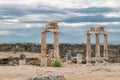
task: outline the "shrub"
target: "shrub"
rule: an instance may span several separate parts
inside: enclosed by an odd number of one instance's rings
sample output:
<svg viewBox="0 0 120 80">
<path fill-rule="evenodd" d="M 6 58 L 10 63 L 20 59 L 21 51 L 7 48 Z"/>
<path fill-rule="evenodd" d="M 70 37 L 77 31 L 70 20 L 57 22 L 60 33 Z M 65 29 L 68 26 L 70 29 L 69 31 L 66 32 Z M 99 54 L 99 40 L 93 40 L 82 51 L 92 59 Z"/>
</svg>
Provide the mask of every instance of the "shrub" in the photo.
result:
<svg viewBox="0 0 120 80">
<path fill-rule="evenodd" d="M 55 60 L 52 66 L 55 67 L 61 67 L 61 64 L 59 60 Z"/>
</svg>

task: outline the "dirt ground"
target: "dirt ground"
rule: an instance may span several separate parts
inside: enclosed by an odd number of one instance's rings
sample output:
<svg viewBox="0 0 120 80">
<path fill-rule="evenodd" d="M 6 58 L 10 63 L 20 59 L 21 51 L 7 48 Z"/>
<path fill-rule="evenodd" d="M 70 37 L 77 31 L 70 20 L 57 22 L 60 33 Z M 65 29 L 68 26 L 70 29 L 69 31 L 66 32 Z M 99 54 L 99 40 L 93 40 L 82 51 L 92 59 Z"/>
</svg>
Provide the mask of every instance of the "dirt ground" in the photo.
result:
<svg viewBox="0 0 120 80">
<path fill-rule="evenodd" d="M 44 75 L 51 74 L 63 74 L 65 76 L 66 80 L 120 80 L 120 64 L 112 64 L 95 66 L 79 65 L 80 66 L 73 64 L 75 65 L 68 65 L 65 67 L 56 68 L 52 67 L 42 67 L 29 65 L 19 66 L 0 66 L 0 80 L 18 80 L 22 78 L 28 78 L 32 76 L 32 77 Z"/>
<path fill-rule="evenodd" d="M 91 65 L 90 66 L 83 64 L 85 65 L 80 65 L 74 64 L 64 65 L 64 67 L 57 68 L 53 67 L 43 67 L 30 65 L 14 66 L 0 66 L 0 80 L 19 80 L 23 78 L 28 78 L 38 76 L 46 75 L 53 74 L 51 75 L 58 74 L 64 75 L 65 79 L 68 80 L 120 80 L 120 63 L 115 63 L 113 64 L 108 64 L 104 65 L 106 64 L 94 65 L 95 66 Z M 6 53 L 0 52 L 0 58 L 9 57 L 15 55 L 13 56 L 18 56 L 19 58 L 19 54 L 14 54 L 8 53 L 10 54 Z M 27 57 L 39 57 L 39 54 L 26 53 L 24 54 L 27 54 Z"/>
</svg>

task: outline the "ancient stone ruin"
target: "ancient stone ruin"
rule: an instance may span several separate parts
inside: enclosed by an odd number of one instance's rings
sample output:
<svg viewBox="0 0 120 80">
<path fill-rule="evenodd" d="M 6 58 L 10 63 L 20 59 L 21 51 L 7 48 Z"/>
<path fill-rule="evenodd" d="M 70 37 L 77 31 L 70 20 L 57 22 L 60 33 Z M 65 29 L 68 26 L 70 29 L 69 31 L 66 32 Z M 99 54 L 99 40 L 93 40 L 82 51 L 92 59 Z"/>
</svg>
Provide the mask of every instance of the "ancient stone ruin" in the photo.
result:
<svg viewBox="0 0 120 80">
<path fill-rule="evenodd" d="M 101 60 L 100 51 L 100 37 L 99 39 L 100 34 L 103 34 L 104 36 L 104 53 L 103 57 L 104 55 L 103 59 L 105 62 L 108 58 L 108 48 L 107 44 L 108 46 L 108 41 L 107 36 L 108 36 L 106 32 L 104 30 L 104 26 L 98 26 L 94 28 L 90 28 L 87 32 L 87 42 L 86 51 L 87 49 L 86 54 L 86 60 L 88 65 L 91 61 L 91 34 L 97 35 L 96 36 L 96 45 L 95 52 L 96 50 L 95 54 L 96 52 L 95 59 L 96 63 L 100 61 Z"/>
<path fill-rule="evenodd" d="M 83 44 L 59 44 L 58 37 L 58 24 L 55 22 L 48 22 L 48 23 L 45 27 L 41 33 L 41 45 L 35 44 L 25 43 L 27 44 L 18 44 L 20 43 L 12 44 L 0 44 L 0 51 L 7 52 L 14 52 L 12 53 L 17 54 L 17 52 L 22 52 L 22 55 L 18 56 L 20 57 L 15 57 L 1 58 L 0 60 L 0 64 L 3 65 L 3 64 L 8 65 L 22 65 L 26 64 L 37 65 L 41 64 L 41 66 L 44 66 L 51 65 L 52 61 L 56 60 L 54 59 L 59 59 L 61 56 L 61 60 L 62 62 L 62 58 L 64 62 L 69 63 L 73 62 L 78 64 L 85 63 L 89 64 L 90 63 L 94 60 L 95 63 L 106 62 L 116 63 L 120 63 L 120 45 L 108 45 L 108 38 L 107 40 L 108 34 L 104 30 L 104 26 L 98 26 L 94 28 L 90 28 L 87 32 L 87 45 Z M 40 59 L 36 58 L 27 58 L 27 56 L 23 56 L 24 51 L 25 52 L 33 52 L 37 53 L 41 52 L 41 57 Z M 54 35 L 54 44 L 47 44 L 46 41 L 46 35 L 48 32 L 52 32 Z M 96 43 L 95 45 L 91 45 L 91 36 L 93 33 L 96 37 Z M 104 35 L 104 45 L 100 45 L 100 39 L 99 37 L 101 34 Z M 93 59 L 93 55 L 95 56 Z M 81 53 L 82 50 L 82 55 Z M 102 57 L 101 55 L 102 52 Z M 53 48 L 54 46 L 54 50 Z M 59 51 L 60 49 L 60 53 Z M 68 52 L 69 51 L 71 52 Z"/>
<path fill-rule="evenodd" d="M 58 24 L 55 22 L 48 22 L 47 26 L 46 24 L 44 31 L 43 29 L 41 36 L 42 34 L 41 43 L 41 66 L 47 66 L 47 60 L 46 47 L 46 35 L 49 31 L 50 32 L 54 33 L 54 58 L 60 59 L 59 58 L 59 47 L 58 34 Z"/>
</svg>

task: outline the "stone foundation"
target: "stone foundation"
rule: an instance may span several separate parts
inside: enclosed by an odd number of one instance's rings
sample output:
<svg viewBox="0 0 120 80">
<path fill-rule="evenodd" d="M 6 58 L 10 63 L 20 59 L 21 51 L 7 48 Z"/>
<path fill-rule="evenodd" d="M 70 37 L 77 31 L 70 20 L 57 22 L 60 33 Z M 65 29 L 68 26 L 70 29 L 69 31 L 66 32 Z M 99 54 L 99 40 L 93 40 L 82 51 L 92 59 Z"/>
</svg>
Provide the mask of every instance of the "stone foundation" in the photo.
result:
<svg viewBox="0 0 120 80">
<path fill-rule="evenodd" d="M 8 58 L 0 59 L 0 65 L 10 66 L 14 66 L 19 65 L 19 58 L 15 57 L 13 58 Z M 40 60 L 37 58 L 26 58 L 26 65 L 35 65 L 40 66 Z"/>
</svg>

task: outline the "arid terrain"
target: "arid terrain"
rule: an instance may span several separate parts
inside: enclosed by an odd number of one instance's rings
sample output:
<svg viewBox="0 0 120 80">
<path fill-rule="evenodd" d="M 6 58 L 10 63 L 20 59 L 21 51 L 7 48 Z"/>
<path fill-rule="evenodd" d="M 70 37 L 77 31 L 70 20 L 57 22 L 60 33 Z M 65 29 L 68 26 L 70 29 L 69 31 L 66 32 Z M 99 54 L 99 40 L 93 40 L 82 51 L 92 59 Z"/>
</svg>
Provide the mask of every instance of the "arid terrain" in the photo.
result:
<svg viewBox="0 0 120 80">
<path fill-rule="evenodd" d="M 43 67 L 30 65 L 12 66 L 2 66 L 1 64 L 0 69 L 0 80 L 23 80 L 27 78 L 39 76 L 44 75 L 55 75 L 57 74 L 64 75 L 65 79 L 68 80 L 120 80 L 120 64 L 118 63 L 107 64 L 91 65 L 82 64 L 82 65 L 73 64 L 69 64 L 63 63 L 63 66 L 58 68 L 52 67 Z M 9 57 L 14 55 L 14 57 L 19 57 L 19 54 L 10 53 L 10 52 L 8 53 L 0 52 L 0 58 L 4 58 Z M 29 53 L 25 52 L 27 53 L 23 53 L 26 54 L 26 57 L 34 57 L 39 58 L 40 55 L 39 54 L 35 54 Z"/>
<path fill-rule="evenodd" d="M 59 74 L 64 75 L 65 79 L 68 80 L 120 80 L 120 64 L 115 64 L 99 65 L 90 66 L 86 65 L 77 65 L 69 64 L 69 65 L 62 67 L 58 68 L 52 67 L 46 67 L 34 66 L 30 65 L 18 66 L 0 66 L 0 80 L 19 80 L 26 78 L 34 77 L 38 76 L 51 74 L 52 75 Z"/>
</svg>

